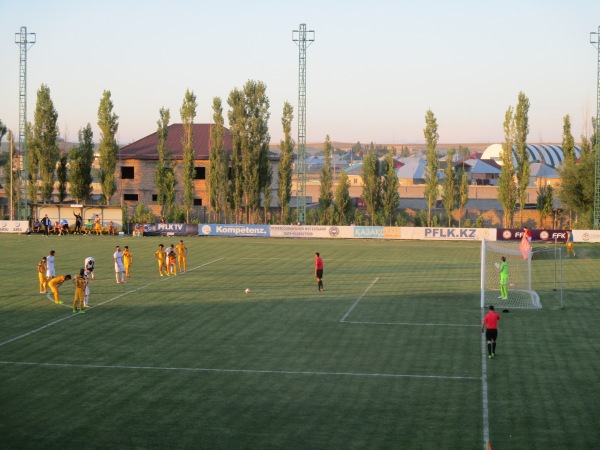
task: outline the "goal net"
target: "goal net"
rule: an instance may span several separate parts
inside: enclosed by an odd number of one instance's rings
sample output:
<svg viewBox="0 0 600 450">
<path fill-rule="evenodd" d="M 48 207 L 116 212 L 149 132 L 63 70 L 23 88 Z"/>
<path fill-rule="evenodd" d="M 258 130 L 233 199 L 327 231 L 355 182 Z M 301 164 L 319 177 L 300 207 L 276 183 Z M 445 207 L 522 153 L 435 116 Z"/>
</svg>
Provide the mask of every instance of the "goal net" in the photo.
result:
<svg viewBox="0 0 600 450">
<path fill-rule="evenodd" d="M 557 291 L 557 260 L 560 261 L 560 249 L 547 246 L 533 246 L 526 258 L 523 258 L 520 248 L 520 241 L 488 241 L 482 238 L 481 263 L 481 307 L 491 304 L 501 308 L 530 309 L 538 309 L 542 308 L 539 291 Z M 508 268 L 507 287 L 508 299 L 502 299 L 500 270 L 502 262 L 502 257 L 505 257 Z M 562 286 L 560 286 L 560 299 L 562 308 Z"/>
</svg>

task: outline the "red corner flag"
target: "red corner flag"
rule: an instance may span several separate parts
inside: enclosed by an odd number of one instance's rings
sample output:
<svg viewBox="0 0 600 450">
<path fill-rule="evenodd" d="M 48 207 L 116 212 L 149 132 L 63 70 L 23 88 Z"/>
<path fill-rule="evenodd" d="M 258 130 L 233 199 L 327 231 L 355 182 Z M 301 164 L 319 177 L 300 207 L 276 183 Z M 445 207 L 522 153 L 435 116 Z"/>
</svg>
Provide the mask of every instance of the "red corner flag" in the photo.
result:
<svg viewBox="0 0 600 450">
<path fill-rule="evenodd" d="M 524 234 L 521 240 L 520 247 L 520 249 L 521 253 L 525 261 L 527 258 L 531 247 L 530 243 Z"/>
</svg>

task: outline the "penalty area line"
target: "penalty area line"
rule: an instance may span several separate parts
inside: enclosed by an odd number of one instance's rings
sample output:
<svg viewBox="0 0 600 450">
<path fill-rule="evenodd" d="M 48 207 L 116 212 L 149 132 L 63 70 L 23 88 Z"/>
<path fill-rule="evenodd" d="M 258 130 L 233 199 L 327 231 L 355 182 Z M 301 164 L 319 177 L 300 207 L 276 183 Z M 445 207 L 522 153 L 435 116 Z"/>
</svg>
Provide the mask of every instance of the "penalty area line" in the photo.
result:
<svg viewBox="0 0 600 450">
<path fill-rule="evenodd" d="M 364 321 L 350 321 L 346 320 L 345 323 L 358 324 L 381 325 L 391 325 L 414 326 L 427 326 L 450 327 L 479 327 L 479 325 L 467 324 L 459 324 L 437 323 L 423 323 L 401 322 L 386 322 Z"/>
<path fill-rule="evenodd" d="M 261 374 L 312 376 L 366 377 L 377 378 L 405 378 L 428 379 L 457 380 L 470 380 L 479 381 L 481 377 L 467 376 L 422 375 L 414 374 L 373 373 L 361 372 L 310 371 L 268 370 L 255 369 L 211 368 L 145 366 L 113 365 L 80 364 L 58 363 L 19 362 L 15 361 L 0 361 L 1 365 L 12 365 L 67 368 L 109 369 L 128 370 L 149 370 L 179 372 L 233 373 Z"/>
<path fill-rule="evenodd" d="M 341 319 L 340 322 L 345 322 L 346 318 L 350 315 L 353 310 L 369 291 L 379 279 L 379 277 L 376 277 L 372 283 L 368 286 L 362 294 L 347 311 Z"/>
<path fill-rule="evenodd" d="M 35 329 L 6 341 L 0 342 L 0 347 L 29 336 L 52 326 L 76 316 L 80 314 L 69 314 L 69 315 L 61 318 Z M 125 296 L 172 278 L 169 277 L 165 279 L 160 279 L 137 288 L 118 295 L 105 301 L 90 307 L 88 311 L 106 304 Z M 190 271 L 198 269 L 225 259 L 225 257 L 222 257 L 215 260 L 200 265 L 189 270 Z"/>
</svg>

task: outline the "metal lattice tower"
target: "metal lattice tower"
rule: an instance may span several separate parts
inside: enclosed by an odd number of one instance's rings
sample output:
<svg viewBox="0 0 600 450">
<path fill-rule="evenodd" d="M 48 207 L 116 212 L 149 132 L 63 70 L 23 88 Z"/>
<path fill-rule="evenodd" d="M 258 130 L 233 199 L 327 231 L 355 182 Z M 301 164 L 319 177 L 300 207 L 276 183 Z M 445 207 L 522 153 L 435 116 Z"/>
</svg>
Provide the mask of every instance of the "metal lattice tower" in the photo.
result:
<svg viewBox="0 0 600 450">
<path fill-rule="evenodd" d="M 27 159 L 27 138 L 26 134 L 27 118 L 27 52 L 36 41 L 36 33 L 27 33 L 27 27 L 21 27 L 19 33 L 15 33 L 15 43 L 19 45 L 20 51 L 19 82 L 19 158 L 20 162 L 19 173 L 19 206 L 18 217 L 21 221 L 27 219 L 27 186 L 28 178 L 26 157 Z"/>
<path fill-rule="evenodd" d="M 298 221 L 302 224 L 306 224 L 306 49 L 314 40 L 315 32 L 306 30 L 306 24 L 300 24 L 300 30 L 293 30 L 293 41 L 296 42 L 299 48 L 299 76 L 298 119 L 298 146 L 296 170 L 297 178 L 296 205 Z"/>
<path fill-rule="evenodd" d="M 590 32 L 590 41 L 596 48 L 598 52 L 597 71 L 597 100 L 596 121 L 595 138 L 596 136 L 595 151 L 595 178 L 594 201 L 594 207 L 593 228 L 597 230 L 600 229 L 600 25 L 598 28 L 598 32 Z"/>
</svg>

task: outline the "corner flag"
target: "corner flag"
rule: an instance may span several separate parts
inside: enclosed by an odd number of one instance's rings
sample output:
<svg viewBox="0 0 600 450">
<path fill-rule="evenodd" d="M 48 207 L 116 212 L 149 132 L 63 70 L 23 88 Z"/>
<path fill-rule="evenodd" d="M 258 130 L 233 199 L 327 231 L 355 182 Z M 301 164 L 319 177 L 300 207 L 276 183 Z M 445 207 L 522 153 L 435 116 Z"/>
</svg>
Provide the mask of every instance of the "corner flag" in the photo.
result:
<svg viewBox="0 0 600 450">
<path fill-rule="evenodd" d="M 526 260 L 531 249 L 531 247 L 530 243 L 524 234 L 521 240 L 520 247 L 519 247 L 524 260 Z"/>
</svg>

